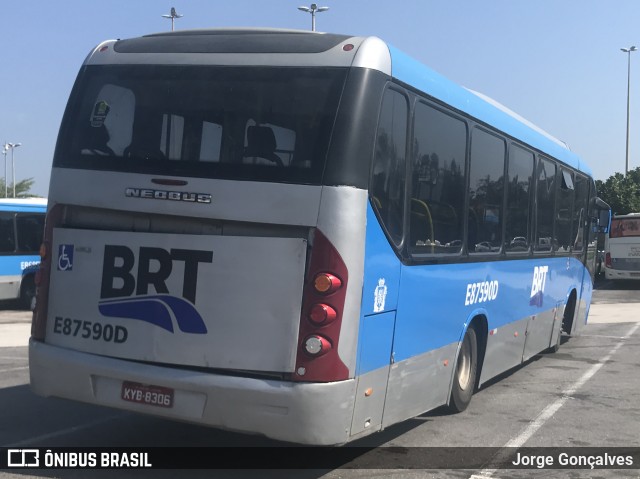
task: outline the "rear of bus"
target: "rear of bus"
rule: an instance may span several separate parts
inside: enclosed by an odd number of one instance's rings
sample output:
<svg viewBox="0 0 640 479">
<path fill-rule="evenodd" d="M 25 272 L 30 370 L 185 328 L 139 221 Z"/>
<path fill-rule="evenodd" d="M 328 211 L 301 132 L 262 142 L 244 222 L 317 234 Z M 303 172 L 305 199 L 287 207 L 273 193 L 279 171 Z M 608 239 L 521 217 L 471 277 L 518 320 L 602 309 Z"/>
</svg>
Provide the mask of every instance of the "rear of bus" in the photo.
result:
<svg viewBox="0 0 640 479">
<path fill-rule="evenodd" d="M 362 295 L 367 184 L 381 93 L 388 78 L 378 57 L 389 58 L 387 47 L 379 40 L 289 31 L 222 30 L 179 32 L 104 43 L 95 48 L 82 66 L 65 113 L 54 157 L 42 263 L 30 347 L 31 384 L 34 392 L 303 443 L 334 444 L 347 441 L 354 403 L 357 336 Z"/>
<path fill-rule="evenodd" d="M 605 277 L 609 280 L 640 280 L 640 213 L 632 213 L 627 215 L 616 216 L 612 218 L 608 235 L 605 238 Z"/>
</svg>

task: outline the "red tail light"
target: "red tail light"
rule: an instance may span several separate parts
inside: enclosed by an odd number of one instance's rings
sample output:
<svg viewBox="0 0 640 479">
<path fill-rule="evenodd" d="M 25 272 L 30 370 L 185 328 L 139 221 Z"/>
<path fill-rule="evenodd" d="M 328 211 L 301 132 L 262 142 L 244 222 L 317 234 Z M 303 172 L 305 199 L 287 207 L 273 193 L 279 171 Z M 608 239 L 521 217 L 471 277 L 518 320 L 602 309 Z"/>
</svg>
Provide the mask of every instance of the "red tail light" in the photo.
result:
<svg viewBox="0 0 640 479">
<path fill-rule="evenodd" d="M 340 288 L 342 284 L 341 280 L 337 277 L 330 273 L 320 273 L 315 276 L 314 281 L 314 287 L 317 292 L 323 294 L 330 294 L 334 292 Z"/>
<path fill-rule="evenodd" d="M 31 335 L 34 340 L 44 341 L 46 330 L 49 289 L 49 281 L 51 269 L 52 257 L 52 243 L 53 229 L 59 225 L 62 221 L 64 208 L 60 205 L 55 205 L 48 211 L 46 219 L 43 243 L 40 248 L 41 261 L 39 270 L 36 274 L 35 280 L 36 286 L 36 307 L 33 313 Z"/>
<path fill-rule="evenodd" d="M 309 319 L 317 325 L 327 324 L 333 321 L 337 318 L 337 314 L 336 310 L 327 304 L 318 303 L 311 306 L 309 314 Z"/>
<path fill-rule="evenodd" d="M 316 229 L 312 252 L 303 292 L 303 300 L 298 343 L 298 351 L 296 361 L 296 370 L 292 380 L 328 382 L 348 379 L 349 370 L 339 356 L 338 351 L 343 310 L 346 296 L 348 275 L 347 268 L 336 249 L 321 231 Z"/>
<path fill-rule="evenodd" d="M 609 268 L 613 267 L 612 266 L 612 261 L 610 253 L 607 252 L 605 256 L 605 266 Z"/>
</svg>

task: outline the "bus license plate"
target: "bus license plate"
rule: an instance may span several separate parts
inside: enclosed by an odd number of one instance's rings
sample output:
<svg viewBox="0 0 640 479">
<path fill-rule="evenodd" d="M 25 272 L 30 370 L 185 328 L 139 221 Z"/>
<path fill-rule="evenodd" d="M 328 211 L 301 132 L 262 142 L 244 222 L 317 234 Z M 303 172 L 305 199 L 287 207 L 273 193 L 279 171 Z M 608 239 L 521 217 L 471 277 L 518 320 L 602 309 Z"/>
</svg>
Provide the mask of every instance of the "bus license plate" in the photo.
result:
<svg viewBox="0 0 640 479">
<path fill-rule="evenodd" d="M 173 408 L 174 390 L 169 388 L 126 381 L 122 382 L 121 398 L 125 401 L 149 405 L 167 408 Z"/>
</svg>

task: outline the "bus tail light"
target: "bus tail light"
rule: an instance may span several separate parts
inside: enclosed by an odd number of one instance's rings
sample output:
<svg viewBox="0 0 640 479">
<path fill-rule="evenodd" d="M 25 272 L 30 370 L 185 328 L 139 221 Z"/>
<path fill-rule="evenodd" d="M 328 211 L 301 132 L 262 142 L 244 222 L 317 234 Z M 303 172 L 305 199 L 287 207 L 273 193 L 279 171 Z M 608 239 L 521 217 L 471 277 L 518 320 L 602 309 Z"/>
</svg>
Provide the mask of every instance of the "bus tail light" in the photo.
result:
<svg viewBox="0 0 640 479">
<path fill-rule="evenodd" d="M 348 274 L 347 268 L 338 252 L 328 239 L 320 230 L 316 229 L 304 286 L 295 371 L 291 378 L 296 381 L 305 381 L 328 382 L 348 379 L 349 370 L 339 356 L 338 347 L 342 322 L 342 314 L 346 297 Z"/>
<path fill-rule="evenodd" d="M 305 339 L 304 345 L 307 353 L 313 356 L 319 356 L 328 352 L 331 348 L 331 344 L 329 340 L 319 335 L 311 335 Z"/>
<path fill-rule="evenodd" d="M 43 242 L 40 248 L 41 263 L 35 278 L 36 288 L 36 305 L 33 315 L 31 331 L 31 335 L 34 340 L 41 341 L 45 340 L 48 306 L 48 302 L 52 256 L 52 244 L 53 230 L 62 223 L 64 207 L 58 204 L 50 208 L 46 216 Z"/>
<path fill-rule="evenodd" d="M 612 266 L 612 260 L 611 256 L 609 252 L 607 252 L 605 256 L 605 265 L 607 268 L 611 268 Z"/>
<path fill-rule="evenodd" d="M 330 306 L 326 304 L 320 303 L 312 305 L 309 314 L 309 318 L 314 324 L 318 325 L 327 324 L 335 320 L 337 316 L 336 310 Z"/>
<path fill-rule="evenodd" d="M 324 273 L 324 272 L 316 275 L 314 279 L 314 287 L 317 292 L 323 294 L 330 294 L 338 290 L 341 286 L 341 280 L 337 277 L 330 273 Z"/>
</svg>

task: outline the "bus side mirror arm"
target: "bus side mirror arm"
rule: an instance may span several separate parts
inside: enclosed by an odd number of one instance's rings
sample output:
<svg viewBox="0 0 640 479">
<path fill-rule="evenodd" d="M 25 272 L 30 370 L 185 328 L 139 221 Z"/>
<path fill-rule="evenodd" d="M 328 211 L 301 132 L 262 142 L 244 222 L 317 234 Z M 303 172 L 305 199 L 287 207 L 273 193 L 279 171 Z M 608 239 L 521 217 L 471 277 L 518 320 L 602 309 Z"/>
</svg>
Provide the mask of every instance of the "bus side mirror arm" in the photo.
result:
<svg viewBox="0 0 640 479">
<path fill-rule="evenodd" d="M 609 231 L 611 219 L 611 209 L 609 205 L 599 197 L 595 197 L 595 204 L 597 215 L 594 219 L 595 231 L 599 233 L 608 233 Z"/>
</svg>

